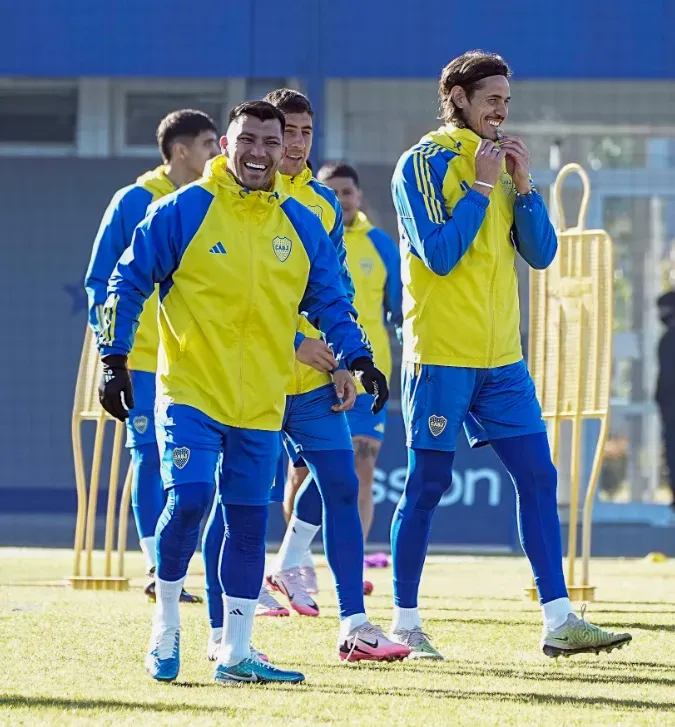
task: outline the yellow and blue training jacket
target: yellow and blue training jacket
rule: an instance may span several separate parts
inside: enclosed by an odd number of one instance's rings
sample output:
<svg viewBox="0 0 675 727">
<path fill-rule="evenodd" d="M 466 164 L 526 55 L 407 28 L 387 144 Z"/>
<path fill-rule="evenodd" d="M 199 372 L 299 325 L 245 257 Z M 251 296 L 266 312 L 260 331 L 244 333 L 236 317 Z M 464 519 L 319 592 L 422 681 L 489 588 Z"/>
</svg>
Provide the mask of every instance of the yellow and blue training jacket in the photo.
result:
<svg viewBox="0 0 675 727">
<path fill-rule="evenodd" d="M 279 174 L 274 191 L 253 191 L 241 186 L 226 169 L 227 160 L 222 155 L 209 162 L 204 178 L 153 204 L 143 222 L 136 228 L 131 245 L 123 254 L 111 278 L 99 346 L 102 355 L 129 353 L 144 302 L 159 283 L 159 317 L 158 398 L 194 407 L 216 421 L 229 426 L 276 431 L 281 427 L 286 393 L 295 363 L 294 339 L 300 310 L 325 333 L 327 340 L 348 365 L 359 356 L 372 357 L 370 345 L 345 294 L 336 252 L 316 215 L 284 193 Z"/>
<path fill-rule="evenodd" d="M 519 309 L 515 257 L 517 251 L 534 269 L 546 268 L 556 256 L 557 240 L 543 200 L 535 190 L 524 196 L 518 195 L 504 164 L 500 180 L 488 198 L 470 189 L 476 180 L 474 158 L 481 139 L 469 129 L 446 126 L 425 137 L 399 159 L 392 180 L 392 193 L 398 219 L 401 242 L 403 293 L 403 357 L 405 362 L 475 368 L 492 368 L 519 362 L 522 358 L 519 330 Z"/>
<path fill-rule="evenodd" d="M 386 321 L 399 328 L 402 323 L 401 300 L 402 296 L 401 269 L 399 250 L 393 240 L 383 231 L 373 226 L 365 214 L 359 210 L 351 225 L 345 227 L 345 241 L 347 256 L 355 291 L 354 305 L 359 314 L 359 322 L 365 331 L 373 348 L 374 363 L 390 379 L 392 364 L 389 336 L 386 327 Z"/>
<path fill-rule="evenodd" d="M 294 177 L 282 175 L 282 179 L 284 192 L 305 206 L 318 217 L 335 248 L 342 271 L 342 281 L 349 300 L 354 301 L 354 288 L 346 260 L 346 252 L 344 240 L 344 229 L 342 209 L 333 190 L 314 178 L 310 169 L 306 167 L 302 172 Z M 332 382 L 330 374 L 319 371 L 296 360 L 293 376 L 287 394 L 292 395 L 303 394 Z M 320 339 L 322 334 L 303 317 L 300 317 L 295 343 L 297 348 L 305 337 Z"/>
<path fill-rule="evenodd" d="M 113 197 L 103 217 L 95 240 L 89 265 L 85 279 L 85 287 L 88 297 L 89 321 L 95 333 L 101 333 L 101 315 L 106 298 L 109 279 L 124 250 L 131 244 L 134 229 L 146 215 L 147 208 L 153 202 L 175 191 L 176 187 L 167 176 L 163 165 L 139 177 L 135 183 L 120 190 Z M 157 318 L 158 296 L 154 293 L 144 307 L 133 349 L 129 357 L 129 365 L 131 369 L 150 372 L 156 372 L 159 338 Z"/>
</svg>

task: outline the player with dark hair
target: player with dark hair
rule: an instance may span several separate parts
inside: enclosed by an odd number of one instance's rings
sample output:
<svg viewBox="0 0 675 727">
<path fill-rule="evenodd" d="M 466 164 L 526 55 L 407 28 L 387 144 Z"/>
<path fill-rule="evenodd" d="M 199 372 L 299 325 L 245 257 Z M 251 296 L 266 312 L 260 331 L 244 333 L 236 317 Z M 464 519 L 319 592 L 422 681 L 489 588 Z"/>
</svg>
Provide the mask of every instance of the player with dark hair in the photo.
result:
<svg viewBox="0 0 675 727">
<path fill-rule="evenodd" d="M 542 199 L 531 184 L 528 150 L 519 138 L 500 133 L 509 113 L 509 67 L 500 56 L 473 50 L 450 62 L 442 71 L 439 88 L 443 125 L 402 155 L 393 174 L 392 191 L 399 222 L 403 263 L 403 382 L 402 401 L 408 448 L 408 470 L 404 492 L 393 519 L 391 531 L 395 604 L 391 638 L 412 647 L 411 658 L 442 659 L 423 630 L 416 603 L 434 510 L 451 483 L 456 440 L 463 423 L 472 446 L 489 441 L 516 485 L 520 541 L 532 567 L 543 611 L 544 627 L 542 646 L 547 657 L 610 650 L 630 641 L 630 634 L 605 631 L 574 615 L 563 576 L 561 539 L 556 497 L 557 480 L 540 406 L 521 351 L 515 257 L 518 253 L 532 268 L 544 269 L 555 259 L 557 240 Z"/>
<path fill-rule="evenodd" d="M 157 411 L 163 479 L 168 499 L 157 529 L 157 602 L 146 668 L 155 680 L 172 681 L 178 676 L 180 633 L 179 595 L 197 541 L 201 519 L 212 497 L 217 468 L 219 497 L 226 526 L 220 568 L 224 607 L 223 636 L 214 678 L 220 685 L 238 682 L 301 682 L 303 674 L 274 668 L 251 650 L 250 637 L 264 567 L 269 495 L 278 459 L 286 390 L 295 359 L 294 341 L 299 310 L 324 331 L 337 354 L 382 406 L 388 395 L 386 378 L 374 367 L 366 336 L 355 321 L 356 313 L 344 294 L 336 253 L 316 215 L 285 194 L 277 171 L 283 156 L 284 115 L 265 101 L 251 101 L 232 109 L 226 136 L 220 140 L 224 154 L 210 161 L 203 179 L 153 205 L 115 269 L 110 282 L 99 343 L 104 369 L 99 395 L 104 408 L 122 421 L 133 406 L 133 389 L 126 362 L 143 304 L 159 283 L 160 309 L 159 389 Z"/>
<path fill-rule="evenodd" d="M 372 225 L 360 208 L 362 196 L 356 169 L 345 163 L 329 163 L 322 166 L 318 173 L 318 179 L 334 191 L 342 209 L 345 225 L 345 245 L 355 290 L 354 304 L 359 314 L 359 320 L 373 346 L 375 360 L 389 378 L 391 374 L 391 355 L 388 332 L 385 323 L 388 319 L 397 329 L 401 324 L 401 296 L 400 259 L 397 246 L 385 233 Z M 375 463 L 384 435 L 386 419 L 386 408 L 376 414 L 372 413 L 372 399 L 361 387 L 354 407 L 346 412 L 355 453 L 355 466 L 359 481 L 359 511 L 365 542 L 372 523 L 374 507 L 372 492 Z M 296 480 L 305 480 L 299 490 L 289 488 L 286 506 L 295 510 L 287 529 L 277 565 L 279 571 L 289 567 L 289 555 L 306 552 L 321 523 L 321 498 L 314 478 L 306 478 L 307 469 L 296 469 Z M 365 593 L 372 592 L 372 584 L 364 580 Z"/>
<path fill-rule="evenodd" d="M 98 231 L 85 281 L 89 304 L 89 321 L 96 334 L 101 330 L 101 313 L 107 294 L 108 281 L 121 255 L 130 244 L 135 227 L 145 216 L 149 204 L 202 177 L 206 162 L 219 153 L 217 129 L 212 119 L 201 111 L 185 109 L 170 113 L 160 123 L 157 130 L 157 142 L 164 164 L 138 177 L 136 183 L 117 191 L 109 205 Z M 155 378 L 159 340 L 157 317 L 157 295 L 153 294 L 144 308 L 134 346 L 128 360 L 135 392 L 135 406 L 130 412 L 127 421 L 127 446 L 131 452 L 133 478 L 132 483 L 132 508 L 149 579 L 144 591 L 151 600 L 155 599 L 155 573 L 156 563 L 155 528 L 166 501 L 161 479 L 159 455 L 154 426 Z M 183 591 L 181 597 L 182 602 L 201 603 L 202 598 Z"/>
<path fill-rule="evenodd" d="M 317 483 L 315 517 L 326 522 L 324 537 L 326 555 L 335 579 L 340 615 L 338 654 L 342 660 L 391 660 L 407 656 L 409 649 L 387 639 L 380 627 L 372 625 L 366 617 L 363 595 L 363 540 L 358 511 L 358 484 L 349 429 L 345 413 L 354 403 L 356 388 L 351 373 L 335 360 L 331 351 L 320 338 L 321 333 L 302 316 L 296 338 L 296 366 L 289 387 L 282 427 L 289 455 L 295 462 L 306 462 L 313 478 Z M 312 144 L 313 112 L 307 96 L 289 89 L 281 89 L 265 96 L 285 117 L 285 148 L 281 168 L 281 182 L 286 193 L 313 213 L 320 221 L 340 261 L 342 282 L 349 299 L 353 299 L 353 284 L 345 262 L 342 213 L 339 203 L 330 189 L 313 178 L 305 163 Z M 287 597 L 292 608 L 301 615 L 317 616 L 320 610 L 308 591 L 300 560 L 307 550 L 307 543 L 292 551 L 284 540 L 275 571 L 266 578 L 269 586 Z M 224 527 L 222 515 L 215 505 L 209 519 L 203 545 L 207 583 L 207 602 L 212 630 L 207 653 L 212 660 L 217 657 L 223 617 L 217 572 Z M 283 615 L 280 606 L 264 589 L 259 596 L 258 615 Z M 309 531 L 312 538 L 319 528 L 314 520 L 290 521 L 303 541 Z M 369 405 L 378 412 L 385 403 L 380 397 L 370 398 Z"/>
</svg>

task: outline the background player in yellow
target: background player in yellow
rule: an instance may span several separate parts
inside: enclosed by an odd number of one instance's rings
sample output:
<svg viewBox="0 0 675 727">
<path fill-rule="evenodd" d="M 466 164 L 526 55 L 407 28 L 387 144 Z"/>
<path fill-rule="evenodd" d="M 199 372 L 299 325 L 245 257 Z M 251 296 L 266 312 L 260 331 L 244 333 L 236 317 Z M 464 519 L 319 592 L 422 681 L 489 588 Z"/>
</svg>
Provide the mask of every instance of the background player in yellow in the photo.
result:
<svg viewBox="0 0 675 727">
<path fill-rule="evenodd" d="M 400 275 L 400 258 L 396 244 L 381 230 L 373 226 L 360 208 L 362 197 L 356 170 L 347 164 L 330 163 L 323 166 L 318 173 L 318 178 L 333 189 L 342 207 L 345 225 L 345 243 L 348 263 L 355 289 L 354 305 L 359 313 L 359 321 L 366 331 L 373 347 L 375 360 L 391 376 L 391 351 L 386 323 L 390 322 L 398 329 L 402 323 L 401 306 L 402 285 Z M 372 410 L 372 398 L 360 387 L 355 406 L 346 413 L 354 448 L 356 469 L 359 480 L 359 510 L 365 542 L 372 523 L 374 509 L 372 491 L 375 463 L 384 435 L 386 419 L 386 407 L 375 415 Z M 311 541 L 321 524 L 321 500 L 318 488 L 312 477 L 306 477 L 293 502 L 293 515 L 285 536 L 276 565 L 277 571 L 293 567 L 299 562 L 307 563 Z M 296 465 L 295 478 L 303 477 L 307 470 Z M 372 592 L 372 584 L 365 580 L 363 585 L 365 594 Z M 314 583 L 313 571 L 306 564 L 304 571 L 310 573 L 309 584 Z M 296 493 L 290 489 L 288 500 Z"/>
<path fill-rule="evenodd" d="M 384 231 L 374 226 L 361 209 L 362 195 L 357 171 L 347 163 L 327 163 L 318 171 L 317 178 L 334 190 L 343 210 L 347 258 L 355 288 L 354 305 L 359 313 L 359 321 L 366 332 L 373 347 L 375 361 L 389 379 L 392 374 L 392 361 L 388 323 L 399 333 L 402 323 L 401 303 L 402 299 L 401 264 L 398 246 Z M 356 467 L 359 478 L 359 508 L 366 541 L 372 524 L 374 509 L 372 491 L 376 460 L 384 437 L 387 414 L 387 406 L 375 416 L 371 410 L 372 398 L 359 386 L 355 405 L 347 414 L 355 452 Z"/>
<path fill-rule="evenodd" d="M 88 295 L 90 325 L 97 334 L 101 328 L 101 312 L 106 299 L 109 279 L 121 255 L 130 246 L 134 230 L 144 217 L 149 204 L 202 177 L 207 161 L 219 153 L 217 129 L 212 119 L 201 111 L 186 109 L 170 113 L 160 123 L 157 130 L 157 140 L 163 164 L 139 177 L 134 184 L 119 190 L 113 197 L 102 220 L 94 245 L 84 284 Z M 128 358 L 134 390 L 135 405 L 126 422 L 127 432 L 126 446 L 130 449 L 133 475 L 132 488 L 132 508 L 149 579 L 144 591 L 151 600 L 155 599 L 155 573 L 156 563 L 155 528 L 165 503 L 165 495 L 161 480 L 159 455 L 155 431 L 155 377 L 159 339 L 157 316 L 158 312 L 158 298 L 155 292 L 145 306 L 141 315 L 133 349 Z M 202 598 L 183 591 L 180 599 L 185 602 L 202 602 Z"/>
</svg>

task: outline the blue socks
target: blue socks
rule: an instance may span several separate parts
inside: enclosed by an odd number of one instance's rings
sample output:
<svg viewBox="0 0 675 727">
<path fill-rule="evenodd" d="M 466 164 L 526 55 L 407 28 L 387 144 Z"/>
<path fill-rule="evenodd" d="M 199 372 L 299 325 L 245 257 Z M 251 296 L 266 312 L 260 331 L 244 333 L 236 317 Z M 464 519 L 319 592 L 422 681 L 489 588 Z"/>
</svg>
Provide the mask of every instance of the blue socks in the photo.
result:
<svg viewBox="0 0 675 727">
<path fill-rule="evenodd" d="M 491 444 L 512 478 L 516 487 L 519 532 L 521 545 L 531 564 L 541 604 L 568 596 L 562 568 L 562 549 L 560 527 L 557 506 L 557 472 L 552 462 L 547 433 L 538 433 L 525 436 L 494 440 Z"/>
<path fill-rule="evenodd" d="M 166 497 L 160 473 L 160 461 L 158 448 L 155 442 L 131 448 L 132 474 L 132 507 L 139 538 L 154 537 L 157 523 L 165 505 Z"/>
<path fill-rule="evenodd" d="M 340 615 L 340 619 L 356 614 L 365 613 L 363 590 L 363 562 L 364 554 L 363 535 L 358 509 L 359 482 L 354 467 L 354 454 L 352 450 L 330 450 L 329 451 L 302 452 L 323 503 L 324 545 L 327 559 L 335 580 Z M 302 508 L 294 514 L 302 521 L 304 512 Z M 308 514 L 316 521 L 316 512 Z M 321 523 L 320 518 L 318 522 L 306 521 L 317 525 Z M 304 489 L 311 483 L 305 483 Z"/>
<path fill-rule="evenodd" d="M 166 505 L 160 517 L 155 534 L 157 547 L 157 566 L 156 575 L 160 580 L 173 582 L 184 578 L 187 573 L 190 560 L 196 549 L 198 540 L 200 523 L 212 497 L 214 488 L 212 482 L 197 482 L 177 485 L 168 489 Z"/>
<path fill-rule="evenodd" d="M 257 601 L 264 575 L 265 557 L 265 540 L 269 509 L 268 505 L 238 505 L 228 504 L 223 506 L 225 522 L 224 538 L 220 563 L 220 582 L 224 593 L 231 598 L 239 598 Z"/>
<path fill-rule="evenodd" d="M 546 432 L 497 440 L 491 443 L 513 480 L 516 488 L 518 509 L 518 521 L 521 543 L 532 567 L 541 603 L 567 597 L 562 567 L 562 549 L 556 497 L 557 473 L 552 463 Z M 408 449 L 408 471 L 405 489 L 392 521 L 391 535 L 394 584 L 394 604 L 402 608 L 416 608 L 419 585 L 427 549 L 433 512 L 452 481 L 453 452 Z"/>
<path fill-rule="evenodd" d="M 391 530 L 394 600 L 395 605 L 402 608 L 417 608 L 417 596 L 428 545 L 433 513 L 442 496 L 451 485 L 454 452 L 408 449 L 408 470 L 404 492 L 393 516 Z"/>
</svg>

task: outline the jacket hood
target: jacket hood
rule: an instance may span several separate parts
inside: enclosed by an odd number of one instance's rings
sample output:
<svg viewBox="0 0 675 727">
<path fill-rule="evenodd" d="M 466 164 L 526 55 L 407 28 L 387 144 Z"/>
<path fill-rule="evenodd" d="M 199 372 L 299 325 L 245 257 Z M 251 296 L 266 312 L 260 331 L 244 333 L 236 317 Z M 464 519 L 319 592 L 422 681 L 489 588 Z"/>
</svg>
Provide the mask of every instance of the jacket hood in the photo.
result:
<svg viewBox="0 0 675 727">
<path fill-rule="evenodd" d="M 204 177 L 208 180 L 216 182 L 218 186 L 231 193 L 244 199 L 249 195 L 254 198 L 258 198 L 272 202 L 273 198 L 281 201 L 288 196 L 284 191 L 283 177 L 277 172 L 275 174 L 273 190 L 252 190 L 241 185 L 227 168 L 227 158 L 223 155 L 219 155 L 207 162 L 205 169 Z"/>
</svg>

